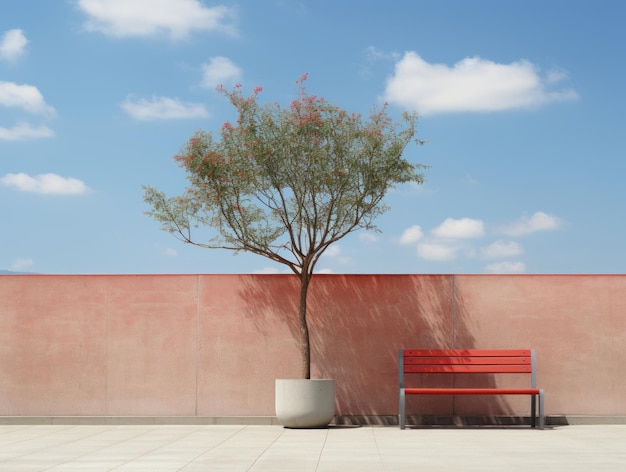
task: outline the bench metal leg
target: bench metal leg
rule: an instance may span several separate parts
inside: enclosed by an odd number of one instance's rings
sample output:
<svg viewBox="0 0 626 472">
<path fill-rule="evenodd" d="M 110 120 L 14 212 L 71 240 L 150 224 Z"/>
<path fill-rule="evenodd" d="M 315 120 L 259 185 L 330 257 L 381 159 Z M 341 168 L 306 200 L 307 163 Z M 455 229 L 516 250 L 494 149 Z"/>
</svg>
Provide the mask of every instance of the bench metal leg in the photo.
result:
<svg viewBox="0 0 626 472">
<path fill-rule="evenodd" d="M 545 411 L 544 400 L 544 393 L 543 389 L 540 389 L 539 398 L 539 429 L 543 430 L 545 425 L 545 414 L 544 409 Z"/>
<path fill-rule="evenodd" d="M 399 421 L 400 429 L 405 429 L 405 394 L 404 389 L 400 388 L 399 407 Z"/>
<path fill-rule="evenodd" d="M 538 404 L 538 410 L 539 408 L 538 417 L 539 429 L 543 430 L 545 426 L 544 399 L 544 392 L 541 388 L 539 395 L 531 395 L 531 426 L 536 429 L 537 425 L 537 402 Z"/>
</svg>

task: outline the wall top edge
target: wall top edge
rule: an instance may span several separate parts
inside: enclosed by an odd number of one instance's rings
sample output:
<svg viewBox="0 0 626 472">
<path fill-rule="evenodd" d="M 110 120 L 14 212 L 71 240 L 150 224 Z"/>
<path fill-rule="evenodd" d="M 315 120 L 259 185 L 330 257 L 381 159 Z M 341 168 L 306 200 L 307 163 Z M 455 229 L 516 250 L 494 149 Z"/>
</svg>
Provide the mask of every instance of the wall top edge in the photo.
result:
<svg viewBox="0 0 626 472">
<path fill-rule="evenodd" d="M 417 276 L 438 277 L 516 277 L 520 278 L 527 277 L 625 277 L 626 273 L 539 273 L 517 274 L 491 274 L 469 273 L 345 273 L 325 274 L 314 274 L 315 277 L 321 277 L 325 278 L 334 277 L 413 277 Z M 292 273 L 278 274 L 244 273 L 128 273 L 30 273 L 26 274 L 22 273 L 0 273 L 0 277 L 112 277 L 152 277 L 156 276 L 161 277 L 196 277 L 200 276 L 239 277 L 243 276 L 247 277 L 251 276 L 258 277 L 294 277 Z"/>
</svg>

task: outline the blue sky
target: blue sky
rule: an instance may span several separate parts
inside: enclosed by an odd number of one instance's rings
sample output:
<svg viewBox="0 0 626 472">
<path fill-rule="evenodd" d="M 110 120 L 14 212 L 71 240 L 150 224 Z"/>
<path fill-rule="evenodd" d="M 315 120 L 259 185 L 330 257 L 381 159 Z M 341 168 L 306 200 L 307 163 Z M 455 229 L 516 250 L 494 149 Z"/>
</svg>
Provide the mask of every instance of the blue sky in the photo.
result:
<svg viewBox="0 0 626 472">
<path fill-rule="evenodd" d="M 255 255 L 201 249 L 180 243 L 144 214 L 141 184 L 153 185 L 172 195 L 182 193 L 187 180 L 172 158 L 197 128 L 216 132 L 234 113 L 214 86 L 241 83 L 246 91 L 262 85 L 261 101 L 287 103 L 297 93 L 296 79 L 308 71 L 308 90 L 354 113 L 367 113 L 374 105 L 389 101 L 392 117 L 411 109 L 420 113 L 419 137 L 429 143 L 407 148 L 405 158 L 431 166 L 425 186 L 400 186 L 388 195 L 390 210 L 377 221 L 381 233 L 356 232 L 329 249 L 318 265 L 318 272 L 347 273 L 624 273 L 626 254 L 624 111 L 626 107 L 626 2 L 612 0 L 472 1 L 345 1 L 339 0 L 214 2 L 191 0 L 0 0 L 0 270 L 40 273 L 229 273 L 284 272 L 284 268 Z"/>
</svg>

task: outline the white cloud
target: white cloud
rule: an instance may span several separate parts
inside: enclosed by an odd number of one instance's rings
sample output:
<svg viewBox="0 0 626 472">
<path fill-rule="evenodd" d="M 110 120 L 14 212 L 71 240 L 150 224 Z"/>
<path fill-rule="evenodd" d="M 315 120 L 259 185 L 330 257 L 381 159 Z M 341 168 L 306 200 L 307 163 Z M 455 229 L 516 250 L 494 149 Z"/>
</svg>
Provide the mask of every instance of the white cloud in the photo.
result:
<svg viewBox="0 0 626 472">
<path fill-rule="evenodd" d="M 54 108 L 45 103 L 43 96 L 35 86 L 29 85 L 20 85 L 10 82 L 0 82 L 0 106 L 18 108 L 30 113 L 34 114 L 51 116 L 55 114 Z"/>
<path fill-rule="evenodd" d="M 408 182 L 397 186 L 395 186 L 390 189 L 390 193 L 393 193 L 406 196 L 427 195 L 433 193 L 432 187 L 427 186 L 414 182 Z"/>
<path fill-rule="evenodd" d="M 486 247 L 482 248 L 481 252 L 483 257 L 490 259 L 513 257 L 522 254 L 523 250 L 522 246 L 518 243 L 513 241 L 507 242 L 501 241 L 503 240 L 499 240 Z"/>
<path fill-rule="evenodd" d="M 388 78 L 384 96 L 388 102 L 412 108 L 423 114 L 466 112 L 489 112 L 540 106 L 550 102 L 578 99 L 577 93 L 571 89 L 564 89 L 557 91 L 549 91 L 547 87 L 565 78 L 565 73 L 552 71 L 545 79 L 541 77 L 537 67 L 531 63 L 523 60 L 507 64 L 500 64 L 477 57 L 467 57 L 451 67 L 445 64 L 429 64 L 414 52 L 406 52 L 402 59 L 396 63 L 394 74 Z"/>
<path fill-rule="evenodd" d="M 369 244 L 378 242 L 379 238 L 374 234 L 370 232 L 363 232 L 359 233 L 359 240 L 364 243 L 368 243 Z"/>
<path fill-rule="evenodd" d="M 21 85 L 11 82 L 4 82 L 0 81 L 0 107 L 15 108 L 19 109 L 28 113 L 50 117 L 56 114 L 55 109 L 46 103 L 43 96 L 35 86 L 25 84 Z M 46 126 L 42 125 L 35 127 L 25 122 L 19 122 L 10 128 L 4 127 L 0 127 L 0 140 L 11 141 L 50 137 L 54 136 L 54 132 Z"/>
<path fill-rule="evenodd" d="M 515 262 L 505 261 L 503 262 L 494 263 L 489 265 L 485 268 L 486 272 L 493 273 L 524 273 L 526 269 L 524 262 Z"/>
<path fill-rule="evenodd" d="M 343 252 L 339 245 L 333 244 L 326 249 L 322 255 L 323 258 L 328 262 L 329 258 L 333 260 L 333 263 L 343 265 L 347 265 L 351 264 L 352 260 L 351 258 L 343 255 Z M 314 271 L 317 273 L 330 273 L 331 269 L 320 269 Z"/>
<path fill-rule="evenodd" d="M 35 193 L 61 195 L 77 195 L 87 193 L 90 189 L 81 181 L 74 178 L 67 178 L 51 173 L 38 175 L 33 177 L 23 173 L 16 174 L 8 174 L 0 179 L 0 184 L 15 188 L 21 191 Z"/>
<path fill-rule="evenodd" d="M 21 122 L 11 128 L 0 127 L 0 140 L 12 141 L 41 138 L 54 137 L 54 132 L 46 126 L 34 127 L 27 123 Z"/>
<path fill-rule="evenodd" d="M 176 257 L 178 254 L 176 250 L 171 248 L 167 248 L 164 250 L 164 254 L 167 256 L 172 257 Z"/>
<path fill-rule="evenodd" d="M 341 250 L 339 246 L 335 244 L 330 246 L 324 251 L 323 256 L 325 256 L 333 258 L 339 257 L 340 253 L 341 255 Z"/>
<path fill-rule="evenodd" d="M 33 260 L 29 258 L 19 258 L 14 261 L 14 263 L 10 266 L 10 270 L 15 271 L 22 271 L 28 268 L 33 266 L 34 264 Z"/>
<path fill-rule="evenodd" d="M 85 25 L 86 30 L 98 32 L 115 37 L 147 37 L 160 35 L 164 33 L 173 39 L 181 39 L 186 37 L 194 31 L 216 31 L 231 34 L 236 34 L 234 23 L 236 14 L 234 9 L 223 6 L 207 7 L 197 0 L 78 0 L 77 5 L 80 10 L 88 16 Z"/>
<path fill-rule="evenodd" d="M 388 58 L 388 54 L 384 53 L 374 46 L 368 46 L 365 50 L 365 55 L 371 62 L 376 61 Z"/>
<path fill-rule="evenodd" d="M 14 62 L 26 53 L 26 47 L 29 42 L 21 29 L 12 29 L 5 32 L 0 41 L 0 59 L 6 60 L 10 62 Z"/>
<path fill-rule="evenodd" d="M 152 100 L 142 99 L 135 101 L 128 99 L 121 104 L 121 108 L 125 111 L 132 117 L 138 120 L 149 121 L 163 119 L 183 119 L 207 117 L 209 114 L 205 107 L 201 104 L 191 103 L 184 103 L 179 100 L 166 97 L 153 97 Z"/>
<path fill-rule="evenodd" d="M 483 221 L 469 218 L 456 219 L 448 218 L 439 226 L 432 231 L 435 236 L 443 238 L 447 238 L 464 239 L 481 237 L 485 234 Z"/>
<path fill-rule="evenodd" d="M 567 71 L 557 68 L 556 68 L 549 70 L 546 76 L 546 81 L 551 84 L 559 82 L 567 79 L 568 77 Z"/>
<path fill-rule="evenodd" d="M 500 239 L 480 247 L 470 239 L 486 236 L 487 232 L 482 220 L 467 218 L 458 219 L 448 218 L 442 224 L 435 228 L 427 236 L 421 235 L 421 229 L 416 225 L 406 229 L 399 241 L 406 244 L 417 243 L 417 257 L 433 261 L 445 262 L 460 259 L 498 259 L 502 260 L 484 267 L 486 272 L 503 273 L 522 273 L 526 271 L 525 263 L 518 261 L 511 262 L 510 259 L 516 258 L 524 253 L 524 249 L 521 244 L 515 241 Z M 517 236 L 534 232 L 551 230 L 559 228 L 562 224 L 560 219 L 541 212 L 537 212 L 530 217 L 525 216 L 505 228 L 493 231 Z"/>
<path fill-rule="evenodd" d="M 506 235 L 513 236 L 519 236 L 541 231 L 550 231 L 558 229 L 562 226 L 562 221 L 558 218 L 539 211 L 530 216 L 524 215 L 515 222 L 500 229 L 500 232 Z"/>
<path fill-rule="evenodd" d="M 376 63 L 380 61 L 395 61 L 399 59 L 399 54 L 392 52 L 391 53 L 383 51 L 379 49 L 374 46 L 369 46 L 364 50 L 363 55 L 366 61 L 366 63 L 361 66 L 359 73 L 362 75 L 367 76 L 371 75 L 372 71 L 372 66 Z"/>
<path fill-rule="evenodd" d="M 409 245 L 413 244 L 422 239 L 423 235 L 422 228 L 418 225 L 414 225 L 406 229 L 405 229 L 400 238 L 399 243 L 405 245 Z"/>
<path fill-rule="evenodd" d="M 208 63 L 202 65 L 203 76 L 202 81 L 202 86 L 209 88 L 214 88 L 219 85 L 232 85 L 240 80 L 242 74 L 242 70 L 228 58 L 221 56 L 217 56 L 210 59 Z"/>
<path fill-rule="evenodd" d="M 333 274 L 334 272 L 332 269 L 328 268 L 321 268 L 323 269 L 315 270 L 316 275 L 317 274 Z"/>
<path fill-rule="evenodd" d="M 432 243 L 423 243 L 418 245 L 417 253 L 419 257 L 429 260 L 444 261 L 453 260 L 456 256 L 458 249 L 457 247 L 449 246 L 444 244 Z"/>
<path fill-rule="evenodd" d="M 385 52 L 380 50 L 374 46 L 370 46 L 366 48 L 364 53 L 369 62 L 374 62 L 382 60 L 399 60 L 399 55 L 395 52 Z"/>
</svg>

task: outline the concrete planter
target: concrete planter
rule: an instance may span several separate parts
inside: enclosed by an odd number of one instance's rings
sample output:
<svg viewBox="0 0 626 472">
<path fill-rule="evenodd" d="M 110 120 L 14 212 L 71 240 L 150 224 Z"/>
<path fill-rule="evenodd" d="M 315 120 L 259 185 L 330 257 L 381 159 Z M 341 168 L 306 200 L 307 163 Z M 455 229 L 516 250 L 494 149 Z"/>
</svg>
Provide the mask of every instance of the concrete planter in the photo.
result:
<svg viewBox="0 0 626 472">
<path fill-rule="evenodd" d="M 335 381 L 328 379 L 276 379 L 275 388 L 275 397 L 276 415 L 279 422 L 287 428 L 318 428 L 327 426 L 333 418 L 335 410 Z"/>
</svg>

